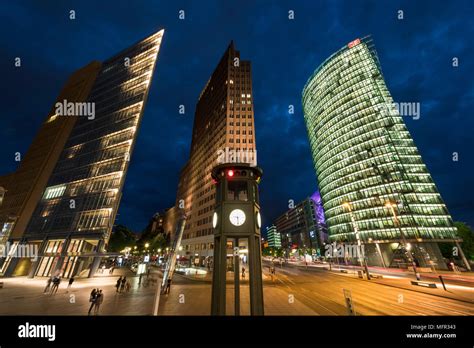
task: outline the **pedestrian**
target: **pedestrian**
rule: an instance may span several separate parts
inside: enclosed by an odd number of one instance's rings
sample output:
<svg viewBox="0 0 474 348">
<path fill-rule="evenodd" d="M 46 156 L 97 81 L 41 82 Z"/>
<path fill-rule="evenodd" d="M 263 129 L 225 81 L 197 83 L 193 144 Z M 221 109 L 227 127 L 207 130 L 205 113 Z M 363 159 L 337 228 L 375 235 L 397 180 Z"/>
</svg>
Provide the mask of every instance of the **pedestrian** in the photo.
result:
<svg viewBox="0 0 474 348">
<path fill-rule="evenodd" d="M 96 316 L 99 312 L 100 306 L 102 303 L 104 298 L 104 294 L 103 294 L 102 290 L 103 289 L 99 290 L 99 291 L 96 296 L 95 304 L 95 308 L 94 312 Z"/>
<path fill-rule="evenodd" d="M 45 286 L 44 293 L 45 293 L 49 291 L 51 287 L 52 280 L 51 276 L 49 279 L 48 277 L 46 288 Z"/>
<path fill-rule="evenodd" d="M 106 268 L 106 265 L 104 265 L 106 264 L 102 265 L 102 272 L 100 273 L 104 273 L 104 272 Z"/>
<path fill-rule="evenodd" d="M 115 266 L 112 266 L 109 271 L 109 274 L 113 274 Z"/>
<path fill-rule="evenodd" d="M 51 293 L 54 294 L 56 293 L 59 287 L 61 280 L 59 276 L 58 276 L 53 279 L 53 285 L 51 289 Z"/>
<path fill-rule="evenodd" d="M 90 315 L 92 309 L 95 305 L 95 304 L 97 297 L 98 289 L 93 289 L 91 292 L 89 302 L 91 302 L 91 305 L 89 309 L 88 314 Z"/>
<path fill-rule="evenodd" d="M 69 279 L 68 288 L 67 286 L 68 290 L 72 285 L 75 279 L 74 280 L 74 276 L 70 276 L 72 277 Z"/>
<path fill-rule="evenodd" d="M 124 278 L 121 280 L 120 292 L 122 292 L 124 290 L 127 279 L 126 281 L 126 277 L 122 277 Z"/>
<path fill-rule="evenodd" d="M 116 292 L 120 292 L 120 288 L 122 279 L 121 275 L 120 277 L 117 281 L 116 284 L 115 288 L 116 286 Z"/>
<path fill-rule="evenodd" d="M 171 285 L 172 279 L 170 278 L 168 278 L 166 288 L 165 293 L 169 294 L 170 292 Z"/>
<path fill-rule="evenodd" d="M 131 287 L 131 285 L 129 281 L 127 281 L 125 286 L 126 292 L 129 292 Z"/>
<path fill-rule="evenodd" d="M 242 267 L 242 275 L 241 276 L 244 281 L 245 278 L 245 270 L 246 272 L 245 267 Z"/>
</svg>

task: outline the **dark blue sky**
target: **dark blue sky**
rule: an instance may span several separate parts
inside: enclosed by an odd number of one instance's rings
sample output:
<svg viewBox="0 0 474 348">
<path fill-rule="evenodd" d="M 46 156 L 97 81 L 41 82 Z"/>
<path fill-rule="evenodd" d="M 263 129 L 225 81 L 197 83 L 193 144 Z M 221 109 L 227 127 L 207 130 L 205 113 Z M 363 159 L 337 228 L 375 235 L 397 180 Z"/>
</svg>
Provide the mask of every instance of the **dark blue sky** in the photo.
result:
<svg viewBox="0 0 474 348">
<path fill-rule="evenodd" d="M 231 39 L 241 52 L 241 58 L 252 60 L 258 162 L 265 172 L 260 189 L 264 226 L 287 209 L 289 198 L 299 202 L 317 188 L 301 107 L 301 91 L 308 77 L 332 53 L 355 38 L 371 34 L 375 42 L 386 81 L 396 102 L 421 102 L 421 119 L 406 118 L 407 125 L 454 219 L 474 224 L 473 172 L 474 146 L 473 89 L 474 63 L 473 1 L 168 1 L 10 1 L 0 4 L 0 65 L 2 80 L 0 132 L 0 174 L 15 170 L 14 153 L 26 151 L 69 74 L 94 59 L 104 60 L 153 32 L 164 27 L 165 33 L 149 97 L 125 186 L 117 223 L 124 223 L 137 232 L 144 228 L 152 214 L 174 204 L 179 172 L 188 157 L 195 105 L 199 94 Z M 22 68 L 14 68 L 14 57 L 22 57 Z M 180 115 L 177 110 L 180 104 L 186 105 L 186 115 Z M 452 68 L 452 57 L 459 57 L 459 67 Z M 404 20 L 397 20 L 397 10 L 404 10 Z M 452 162 L 452 152 L 459 152 L 459 162 Z M 70 9 L 76 10 L 76 20 L 69 20 Z M 185 10 L 185 20 L 178 19 L 178 10 Z M 288 20 L 288 10 L 295 11 L 295 20 Z M 288 105 L 295 105 L 295 114 L 288 114 Z"/>
</svg>

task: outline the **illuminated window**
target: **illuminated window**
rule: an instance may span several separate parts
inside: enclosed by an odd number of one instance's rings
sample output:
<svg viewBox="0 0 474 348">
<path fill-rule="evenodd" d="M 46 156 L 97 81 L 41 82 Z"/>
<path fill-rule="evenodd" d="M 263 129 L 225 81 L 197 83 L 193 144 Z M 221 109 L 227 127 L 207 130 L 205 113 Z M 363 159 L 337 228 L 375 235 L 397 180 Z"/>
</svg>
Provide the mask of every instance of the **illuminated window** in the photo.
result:
<svg viewBox="0 0 474 348">
<path fill-rule="evenodd" d="M 60 197 L 64 194 L 66 187 L 66 185 L 56 185 L 58 186 L 53 186 L 46 188 L 45 192 L 43 196 L 43 199 L 51 199 Z"/>
</svg>

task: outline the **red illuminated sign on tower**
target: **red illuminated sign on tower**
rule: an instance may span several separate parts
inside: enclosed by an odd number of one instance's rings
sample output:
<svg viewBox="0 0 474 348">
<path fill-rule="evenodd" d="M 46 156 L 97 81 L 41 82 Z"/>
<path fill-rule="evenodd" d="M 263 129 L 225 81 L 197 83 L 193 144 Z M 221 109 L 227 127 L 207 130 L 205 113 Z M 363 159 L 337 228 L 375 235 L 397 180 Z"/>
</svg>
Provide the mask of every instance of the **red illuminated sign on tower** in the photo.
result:
<svg viewBox="0 0 474 348">
<path fill-rule="evenodd" d="M 352 41 L 349 43 L 348 44 L 348 48 L 351 48 L 359 44 L 361 43 L 359 42 L 361 42 L 359 38 L 357 39 L 356 39 Z"/>
</svg>

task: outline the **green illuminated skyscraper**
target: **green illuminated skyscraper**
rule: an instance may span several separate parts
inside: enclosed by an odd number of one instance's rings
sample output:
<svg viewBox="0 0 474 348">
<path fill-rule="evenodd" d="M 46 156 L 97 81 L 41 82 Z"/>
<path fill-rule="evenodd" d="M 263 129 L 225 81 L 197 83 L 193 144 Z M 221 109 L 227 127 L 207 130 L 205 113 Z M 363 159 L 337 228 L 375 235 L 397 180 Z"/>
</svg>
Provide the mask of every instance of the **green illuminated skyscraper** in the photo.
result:
<svg viewBox="0 0 474 348">
<path fill-rule="evenodd" d="M 447 268 L 437 243 L 442 242 L 458 242 L 457 232 L 450 215 L 424 163 L 386 86 L 374 45 L 370 37 L 352 41 L 332 55 L 317 68 L 304 87 L 302 100 L 305 120 L 320 191 L 329 229 L 330 242 L 356 243 L 358 239 L 364 245 L 369 264 L 390 267 L 406 266 L 415 262 L 422 267 Z"/>
</svg>

